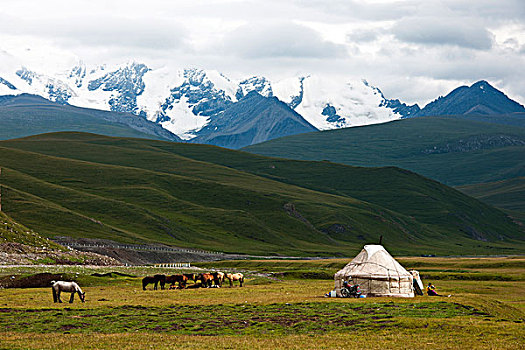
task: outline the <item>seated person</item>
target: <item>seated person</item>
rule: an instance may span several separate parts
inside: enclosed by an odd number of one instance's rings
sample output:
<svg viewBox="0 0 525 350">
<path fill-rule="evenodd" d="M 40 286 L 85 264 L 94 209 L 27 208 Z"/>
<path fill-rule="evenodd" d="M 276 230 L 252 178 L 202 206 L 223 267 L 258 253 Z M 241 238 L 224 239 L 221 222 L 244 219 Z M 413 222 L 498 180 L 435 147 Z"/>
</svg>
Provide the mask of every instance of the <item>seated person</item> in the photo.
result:
<svg viewBox="0 0 525 350">
<path fill-rule="evenodd" d="M 434 286 L 430 283 L 429 283 L 426 289 L 428 295 L 431 296 L 439 296 L 439 295 L 436 291 Z"/>
<path fill-rule="evenodd" d="M 434 286 L 430 283 L 429 283 L 426 289 L 427 290 L 427 294 L 430 296 L 448 297 L 452 297 L 451 296 L 450 294 L 446 296 L 438 294 L 436 291 Z"/>
</svg>

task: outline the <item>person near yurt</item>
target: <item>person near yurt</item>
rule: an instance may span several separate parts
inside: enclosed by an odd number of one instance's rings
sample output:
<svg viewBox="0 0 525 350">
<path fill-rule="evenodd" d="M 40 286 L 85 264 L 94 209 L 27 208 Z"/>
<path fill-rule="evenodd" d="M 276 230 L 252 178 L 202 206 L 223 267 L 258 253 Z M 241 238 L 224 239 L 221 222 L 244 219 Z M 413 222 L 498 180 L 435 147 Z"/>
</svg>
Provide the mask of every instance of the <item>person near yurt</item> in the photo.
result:
<svg viewBox="0 0 525 350">
<path fill-rule="evenodd" d="M 350 284 L 359 284 L 362 294 L 368 297 L 414 297 L 413 275 L 400 265 L 385 249 L 382 245 L 365 245 L 361 252 L 348 264 L 341 270 L 335 274 L 335 289 L 337 297 L 341 297 L 341 288 L 344 281 L 349 281 Z"/>
</svg>

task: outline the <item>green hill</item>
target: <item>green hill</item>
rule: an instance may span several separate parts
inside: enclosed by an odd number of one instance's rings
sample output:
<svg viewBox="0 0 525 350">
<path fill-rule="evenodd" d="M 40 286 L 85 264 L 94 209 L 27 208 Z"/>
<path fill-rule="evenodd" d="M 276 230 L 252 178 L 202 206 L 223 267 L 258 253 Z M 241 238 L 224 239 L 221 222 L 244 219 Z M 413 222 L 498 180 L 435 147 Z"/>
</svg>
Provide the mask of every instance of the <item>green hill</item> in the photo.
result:
<svg viewBox="0 0 525 350">
<path fill-rule="evenodd" d="M 395 166 L 410 170 L 449 185 L 462 185 L 502 180 L 525 175 L 525 128 L 517 126 L 525 117 L 521 115 L 504 115 L 504 122 L 509 123 L 515 120 L 517 125 L 504 125 L 483 122 L 461 117 L 435 117 L 413 118 L 382 124 L 290 136 L 247 147 L 242 150 L 262 155 L 307 160 L 326 160 L 355 166 Z"/>
<path fill-rule="evenodd" d="M 506 212 L 524 222 L 525 222 L 525 177 L 519 177 L 517 178 L 489 183 L 470 185 L 458 187 L 459 190 L 471 196 L 479 199 L 487 203 L 505 210 Z"/>
<path fill-rule="evenodd" d="M 353 255 L 366 243 L 375 242 L 383 234 L 385 244 L 396 254 L 479 254 L 524 253 L 523 230 L 498 210 L 439 183 L 398 168 L 360 168 L 325 162 L 308 162 L 269 158 L 212 146 L 109 137 L 79 133 L 56 133 L 0 142 L 4 210 L 15 219 L 47 236 L 64 235 L 76 237 L 105 238 L 123 242 L 146 243 L 157 242 L 186 247 L 256 254 L 311 255 Z"/>
<path fill-rule="evenodd" d="M 47 249 L 64 249 L 63 247 L 48 239 L 44 238 L 32 230 L 20 224 L 4 213 L 0 211 L 0 244 L 8 242 L 18 243 L 30 246 L 40 247 L 44 247 Z"/>
</svg>

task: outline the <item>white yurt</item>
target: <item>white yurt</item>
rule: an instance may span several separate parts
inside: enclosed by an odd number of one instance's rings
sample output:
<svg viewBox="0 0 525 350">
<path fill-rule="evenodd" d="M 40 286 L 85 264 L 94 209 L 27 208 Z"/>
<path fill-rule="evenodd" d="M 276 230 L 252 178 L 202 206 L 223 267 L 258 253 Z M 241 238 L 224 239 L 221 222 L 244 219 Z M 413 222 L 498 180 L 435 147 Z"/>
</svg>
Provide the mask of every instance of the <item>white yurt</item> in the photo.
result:
<svg viewBox="0 0 525 350">
<path fill-rule="evenodd" d="M 400 265 L 385 249 L 382 245 L 365 245 L 361 252 L 348 264 L 341 270 L 335 274 L 335 288 L 337 296 L 341 296 L 340 292 L 343 281 L 347 280 L 352 284 L 359 284 L 362 293 L 368 297 L 378 296 L 397 297 L 414 297 L 413 275 Z"/>
</svg>

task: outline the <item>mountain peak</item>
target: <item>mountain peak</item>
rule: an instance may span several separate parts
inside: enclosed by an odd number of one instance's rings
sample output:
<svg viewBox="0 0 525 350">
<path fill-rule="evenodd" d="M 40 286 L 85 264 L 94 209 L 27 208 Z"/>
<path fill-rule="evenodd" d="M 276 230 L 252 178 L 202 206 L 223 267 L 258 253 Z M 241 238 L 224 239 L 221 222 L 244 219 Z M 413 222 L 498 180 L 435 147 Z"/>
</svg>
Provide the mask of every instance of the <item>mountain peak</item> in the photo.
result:
<svg viewBox="0 0 525 350">
<path fill-rule="evenodd" d="M 264 98 L 260 93 L 254 90 L 250 91 L 241 99 L 260 99 Z"/>
<path fill-rule="evenodd" d="M 485 80 L 481 80 L 471 85 L 470 88 L 477 88 L 481 89 L 490 88 L 497 90 L 495 88 L 486 81 Z"/>
<path fill-rule="evenodd" d="M 199 133 L 199 135 L 190 142 L 212 144 L 223 147 L 234 148 L 239 148 L 279 137 L 318 130 L 285 103 L 280 101 L 275 97 L 268 97 L 262 96 L 256 91 L 251 91 L 236 103 L 231 105 L 213 119 Z"/>
<path fill-rule="evenodd" d="M 414 116 L 460 115 L 465 114 L 499 114 L 519 112 L 525 112 L 525 108 L 517 102 L 510 99 L 502 92 L 483 79 L 469 86 L 462 86 L 455 89 L 444 97 L 441 97 L 428 104 Z"/>
</svg>

